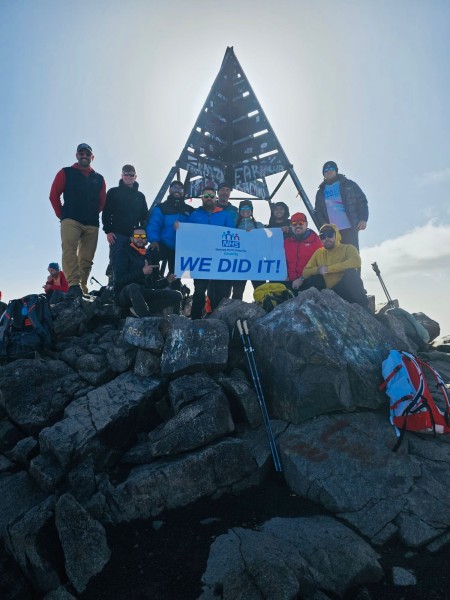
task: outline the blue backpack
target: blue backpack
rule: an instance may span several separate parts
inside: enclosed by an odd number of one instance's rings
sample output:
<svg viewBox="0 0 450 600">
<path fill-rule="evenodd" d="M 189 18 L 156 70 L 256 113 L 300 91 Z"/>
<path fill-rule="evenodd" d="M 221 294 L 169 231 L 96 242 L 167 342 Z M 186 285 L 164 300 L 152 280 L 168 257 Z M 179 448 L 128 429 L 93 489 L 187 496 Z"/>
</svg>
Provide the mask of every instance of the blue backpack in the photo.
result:
<svg viewBox="0 0 450 600">
<path fill-rule="evenodd" d="M 42 294 L 32 294 L 21 298 L 10 301 L 0 320 L 0 359 L 7 361 L 23 358 L 33 357 L 36 350 L 50 347 L 53 340 L 52 317 L 46 296 Z"/>
</svg>

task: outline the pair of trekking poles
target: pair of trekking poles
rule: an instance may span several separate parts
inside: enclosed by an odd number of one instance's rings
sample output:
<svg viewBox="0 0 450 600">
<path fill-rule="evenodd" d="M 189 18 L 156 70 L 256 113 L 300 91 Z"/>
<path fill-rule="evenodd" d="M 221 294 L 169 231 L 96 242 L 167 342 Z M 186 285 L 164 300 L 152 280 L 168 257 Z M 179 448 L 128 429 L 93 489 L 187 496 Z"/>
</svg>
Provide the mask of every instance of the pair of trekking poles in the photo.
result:
<svg viewBox="0 0 450 600">
<path fill-rule="evenodd" d="M 260 408 L 262 413 L 264 425 L 266 430 L 270 448 L 276 472 L 282 472 L 282 467 L 278 453 L 270 421 L 264 396 L 254 355 L 254 351 L 249 334 L 247 320 L 238 319 L 236 325 L 240 335 L 248 363 Z"/>
</svg>

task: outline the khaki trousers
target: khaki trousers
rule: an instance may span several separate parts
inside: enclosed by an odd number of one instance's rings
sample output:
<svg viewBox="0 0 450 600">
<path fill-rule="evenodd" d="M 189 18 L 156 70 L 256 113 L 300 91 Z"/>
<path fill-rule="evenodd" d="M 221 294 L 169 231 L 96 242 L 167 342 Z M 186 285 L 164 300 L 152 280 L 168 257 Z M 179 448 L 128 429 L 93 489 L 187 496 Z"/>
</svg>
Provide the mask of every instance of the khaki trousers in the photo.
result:
<svg viewBox="0 0 450 600">
<path fill-rule="evenodd" d="M 87 284 L 88 278 L 93 264 L 93 260 L 97 245 L 99 228 L 95 226 L 86 226 L 75 220 L 71 219 L 64 219 L 61 223 L 62 265 L 63 270 L 69 285 L 81 285 L 84 293 L 88 291 Z"/>
</svg>

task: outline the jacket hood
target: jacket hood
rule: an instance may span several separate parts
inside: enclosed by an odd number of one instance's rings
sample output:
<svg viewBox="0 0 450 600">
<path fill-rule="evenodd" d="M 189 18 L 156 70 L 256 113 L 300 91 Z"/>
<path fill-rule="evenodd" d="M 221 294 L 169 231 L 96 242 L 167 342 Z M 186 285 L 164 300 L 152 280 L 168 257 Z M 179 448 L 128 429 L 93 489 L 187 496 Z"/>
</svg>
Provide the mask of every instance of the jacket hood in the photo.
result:
<svg viewBox="0 0 450 600">
<path fill-rule="evenodd" d="M 341 241 L 341 235 L 336 225 L 334 224 L 325 223 L 320 229 L 320 233 L 322 233 L 324 229 L 328 229 L 331 228 L 334 230 L 336 238 L 336 244 L 334 249 L 335 249 L 340 245 Z"/>
<path fill-rule="evenodd" d="M 132 189 L 137 190 L 138 190 L 139 186 L 138 182 L 136 180 L 133 184 Z M 129 186 L 125 186 L 125 185 L 122 179 L 120 179 L 119 182 L 119 187 L 127 187 Z"/>
<path fill-rule="evenodd" d="M 342 174 L 337 174 L 337 175 L 334 181 L 329 183 L 333 183 L 336 181 L 342 181 L 346 179 L 346 176 Z M 323 189 L 328 182 L 324 180 L 323 180 L 319 186 L 319 189 Z"/>
</svg>

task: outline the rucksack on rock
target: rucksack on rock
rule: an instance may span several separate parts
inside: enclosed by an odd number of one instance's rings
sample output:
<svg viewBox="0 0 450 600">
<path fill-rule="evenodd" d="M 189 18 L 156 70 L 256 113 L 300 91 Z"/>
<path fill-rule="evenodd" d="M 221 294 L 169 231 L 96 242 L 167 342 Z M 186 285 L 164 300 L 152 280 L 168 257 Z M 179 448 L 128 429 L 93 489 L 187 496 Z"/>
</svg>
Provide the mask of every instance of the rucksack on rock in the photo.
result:
<svg viewBox="0 0 450 600">
<path fill-rule="evenodd" d="M 10 360 L 32 356 L 34 351 L 44 348 L 49 348 L 52 343 L 52 317 L 46 296 L 42 294 L 32 294 L 21 298 L 10 301 L 0 321 L 0 358 Z"/>
<path fill-rule="evenodd" d="M 405 431 L 440 434 L 450 433 L 450 403 L 443 380 L 432 366 L 409 353 L 403 351 L 391 350 L 388 357 L 382 364 L 382 373 L 384 380 L 379 389 L 385 390 L 390 399 L 390 421 L 394 426 L 399 439 L 394 449 L 398 448 Z M 436 381 L 436 385 L 442 395 L 442 408 L 438 406 L 433 398 L 422 368 L 427 368 Z"/>
<path fill-rule="evenodd" d="M 260 304 L 265 311 L 269 312 L 282 303 L 293 298 L 294 294 L 282 283 L 266 283 L 257 287 L 254 291 L 253 297 L 256 303 Z"/>
</svg>

